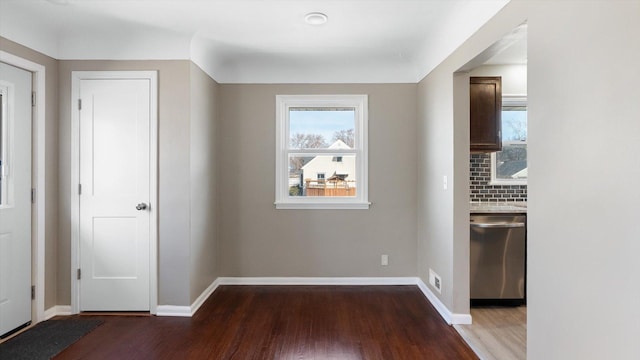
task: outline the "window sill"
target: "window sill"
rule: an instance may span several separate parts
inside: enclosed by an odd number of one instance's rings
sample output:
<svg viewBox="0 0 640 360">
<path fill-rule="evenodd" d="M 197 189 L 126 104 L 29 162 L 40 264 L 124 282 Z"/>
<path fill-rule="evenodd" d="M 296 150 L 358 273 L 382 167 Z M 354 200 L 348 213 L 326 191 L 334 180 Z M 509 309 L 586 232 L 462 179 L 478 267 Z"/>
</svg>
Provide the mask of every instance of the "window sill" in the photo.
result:
<svg viewBox="0 0 640 360">
<path fill-rule="evenodd" d="M 276 209 L 284 209 L 307 210 L 338 210 L 343 209 L 364 210 L 368 210 L 371 204 L 370 202 L 360 202 L 338 203 L 332 203 L 324 202 L 320 203 L 316 202 L 276 202 L 275 205 Z"/>
</svg>

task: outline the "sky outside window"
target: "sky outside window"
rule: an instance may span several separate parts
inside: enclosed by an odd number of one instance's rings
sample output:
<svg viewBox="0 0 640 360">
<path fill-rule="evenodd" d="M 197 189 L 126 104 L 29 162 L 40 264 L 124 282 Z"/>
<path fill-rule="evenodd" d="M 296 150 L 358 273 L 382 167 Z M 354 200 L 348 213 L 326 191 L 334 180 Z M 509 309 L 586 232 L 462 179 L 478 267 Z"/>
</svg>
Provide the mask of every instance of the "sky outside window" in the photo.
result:
<svg viewBox="0 0 640 360">
<path fill-rule="evenodd" d="M 321 110 L 302 108 L 291 108 L 289 115 L 289 131 L 290 135 L 297 134 L 317 134 L 322 136 L 327 144 L 327 146 L 331 145 L 335 132 L 343 130 L 355 129 L 355 109 L 333 109 Z"/>
<path fill-rule="evenodd" d="M 527 141 L 527 113 L 526 108 L 518 109 L 507 109 L 502 110 L 502 123 L 503 141 Z"/>
</svg>

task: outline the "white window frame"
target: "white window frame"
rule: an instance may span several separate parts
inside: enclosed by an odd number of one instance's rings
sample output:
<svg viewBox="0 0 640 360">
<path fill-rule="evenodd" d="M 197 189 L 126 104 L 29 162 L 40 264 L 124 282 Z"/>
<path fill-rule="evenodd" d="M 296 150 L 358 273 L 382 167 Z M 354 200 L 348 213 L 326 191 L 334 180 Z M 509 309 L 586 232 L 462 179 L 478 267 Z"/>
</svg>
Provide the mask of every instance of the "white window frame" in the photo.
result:
<svg viewBox="0 0 640 360">
<path fill-rule="evenodd" d="M 368 198 L 368 95 L 276 95 L 276 160 L 275 203 L 276 209 L 368 209 L 370 205 Z M 336 149 L 289 149 L 289 118 L 290 108 L 298 108 L 296 107 L 333 108 L 349 107 L 355 109 L 355 134 L 354 149 L 341 149 L 340 152 L 347 154 L 355 154 L 356 158 L 357 189 L 354 197 L 299 197 L 290 196 L 288 191 L 289 159 L 289 154 L 302 154 L 312 156 L 335 153 Z"/>
<path fill-rule="evenodd" d="M 489 185 L 527 185 L 527 179 L 500 179 L 496 178 L 496 152 L 491 152 L 491 177 Z M 527 95 L 502 95 L 502 107 L 524 106 L 527 107 Z M 516 141 L 510 142 L 503 142 L 503 144 L 528 144 L 528 142 Z"/>
</svg>

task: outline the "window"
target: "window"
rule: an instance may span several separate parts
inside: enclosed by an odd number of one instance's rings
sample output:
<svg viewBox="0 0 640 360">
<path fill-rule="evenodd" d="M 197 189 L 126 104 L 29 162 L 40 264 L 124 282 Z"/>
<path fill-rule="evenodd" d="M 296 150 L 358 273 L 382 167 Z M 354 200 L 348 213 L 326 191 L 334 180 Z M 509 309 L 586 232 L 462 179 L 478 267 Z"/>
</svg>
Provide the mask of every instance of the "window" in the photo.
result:
<svg viewBox="0 0 640 360">
<path fill-rule="evenodd" d="M 275 204 L 277 209 L 365 209 L 369 208 L 367 186 L 367 114 L 368 100 L 366 95 L 280 95 L 275 98 L 277 103 L 276 118 L 276 197 Z"/>
<path fill-rule="evenodd" d="M 502 151 L 491 154 L 491 184 L 518 185 L 525 185 L 527 182 L 527 101 L 526 97 L 520 96 L 513 96 L 503 95 L 502 118 Z"/>
</svg>

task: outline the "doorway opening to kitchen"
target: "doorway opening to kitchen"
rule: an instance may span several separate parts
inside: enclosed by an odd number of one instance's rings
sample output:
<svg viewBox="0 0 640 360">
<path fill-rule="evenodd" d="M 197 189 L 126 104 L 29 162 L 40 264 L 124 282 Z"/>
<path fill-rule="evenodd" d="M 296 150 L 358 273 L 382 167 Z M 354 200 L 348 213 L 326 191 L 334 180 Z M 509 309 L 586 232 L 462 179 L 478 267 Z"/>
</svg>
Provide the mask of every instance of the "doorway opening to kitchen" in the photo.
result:
<svg viewBox="0 0 640 360">
<path fill-rule="evenodd" d="M 470 61 L 455 74 L 456 94 L 461 94 L 459 87 L 468 88 L 467 98 L 459 101 L 468 101 L 469 111 L 465 113 L 469 131 L 468 193 L 469 205 L 469 282 L 470 311 L 473 321 L 473 325 L 455 325 L 456 329 L 480 357 L 486 359 L 526 359 L 526 219 L 527 189 L 527 26 L 525 22 Z"/>
</svg>

